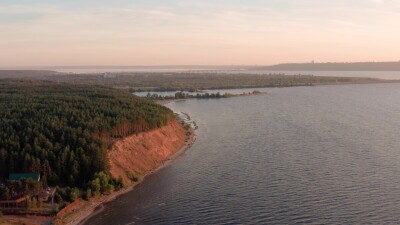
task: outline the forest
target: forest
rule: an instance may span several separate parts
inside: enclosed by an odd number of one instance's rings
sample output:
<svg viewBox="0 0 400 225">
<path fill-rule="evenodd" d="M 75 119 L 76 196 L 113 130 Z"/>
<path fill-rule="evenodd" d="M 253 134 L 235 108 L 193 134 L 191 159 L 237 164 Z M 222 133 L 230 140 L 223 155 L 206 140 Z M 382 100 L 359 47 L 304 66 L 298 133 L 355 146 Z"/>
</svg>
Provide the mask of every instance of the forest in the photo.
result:
<svg viewBox="0 0 400 225">
<path fill-rule="evenodd" d="M 324 84 L 340 84 L 363 83 L 374 83 L 397 82 L 397 81 L 382 80 L 373 78 L 349 77 L 332 77 L 308 75 L 298 75 L 277 74 L 273 73 L 269 74 L 258 74 L 234 73 L 204 72 L 200 71 L 194 72 L 187 71 L 177 72 L 130 72 L 100 73 L 74 74 L 45 71 L 0 71 L 0 78 L 6 78 L 12 76 L 27 79 L 31 79 L 61 83 L 81 84 L 92 85 L 99 85 L 122 89 L 126 89 L 132 92 L 143 91 L 143 92 L 154 91 L 193 91 L 215 89 L 252 88 L 277 87 L 310 86 Z"/>
<path fill-rule="evenodd" d="M 238 74 L 216 73 L 205 73 L 199 72 L 193 73 L 187 72 L 175 73 L 120 73 L 90 74 L 60 75 L 46 76 L 44 79 L 56 82 L 79 83 L 97 85 L 103 85 L 126 89 L 133 91 L 192 91 L 212 89 L 254 88 L 273 87 L 308 86 L 322 84 L 360 83 L 365 83 L 382 82 L 378 79 L 366 78 L 338 77 L 327 77 L 308 75 L 263 74 Z"/>
<path fill-rule="evenodd" d="M 107 150 L 114 140 L 132 134 L 163 126 L 174 116 L 171 110 L 145 99 L 137 97 L 125 91 L 105 87 L 67 84 L 58 84 L 50 82 L 21 80 L 0 80 L 0 178 L 5 180 L 11 172 L 33 172 L 40 173 L 44 185 L 64 185 L 72 187 L 84 187 L 93 184 L 101 173 L 108 170 Z"/>
</svg>

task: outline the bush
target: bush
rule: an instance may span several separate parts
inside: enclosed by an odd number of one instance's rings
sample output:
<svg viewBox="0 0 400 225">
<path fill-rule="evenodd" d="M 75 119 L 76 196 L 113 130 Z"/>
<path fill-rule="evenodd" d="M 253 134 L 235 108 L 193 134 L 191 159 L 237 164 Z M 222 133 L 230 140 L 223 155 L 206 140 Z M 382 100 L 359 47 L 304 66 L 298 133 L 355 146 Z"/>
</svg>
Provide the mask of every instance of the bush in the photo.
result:
<svg viewBox="0 0 400 225">
<path fill-rule="evenodd" d="M 43 206 L 43 203 L 39 198 L 37 202 L 37 207 L 40 208 Z"/>
<path fill-rule="evenodd" d="M 122 189 L 120 188 L 124 188 L 125 185 L 122 177 L 120 176 L 119 176 L 115 183 L 115 186 L 117 190 Z"/>
<path fill-rule="evenodd" d="M 128 172 L 127 175 L 130 180 L 134 182 L 137 182 L 138 180 L 139 179 L 132 174 L 133 173 Z"/>
<path fill-rule="evenodd" d="M 90 199 L 92 196 L 92 192 L 90 188 L 89 187 L 86 191 L 84 198 L 86 200 L 90 200 Z"/>
<path fill-rule="evenodd" d="M 89 182 L 88 185 L 88 190 L 90 189 L 92 197 L 93 196 L 98 196 L 101 194 L 110 194 L 115 188 L 114 184 L 118 183 L 112 178 L 110 174 L 103 171 L 100 172 L 95 174 L 94 179 Z"/>
<path fill-rule="evenodd" d="M 114 190 L 114 186 L 110 184 L 106 184 L 104 193 L 107 194 L 111 194 Z"/>
<path fill-rule="evenodd" d="M 97 178 L 89 182 L 88 187 L 89 185 L 88 189 L 91 190 L 91 195 L 95 197 L 100 195 L 101 194 L 100 190 L 101 190 L 100 180 Z"/>
<path fill-rule="evenodd" d="M 57 191 L 54 196 L 54 200 L 56 203 L 60 203 L 64 200 L 63 199 L 59 193 Z"/>
<path fill-rule="evenodd" d="M 78 188 L 72 188 L 72 189 L 68 187 L 66 190 L 66 195 L 67 199 L 71 202 L 73 202 L 80 197 L 79 196 L 80 193 Z"/>
<path fill-rule="evenodd" d="M 36 198 L 37 197 L 33 197 L 31 198 L 27 198 L 27 207 L 28 209 L 37 208 L 38 206 L 37 204 L 38 202 Z"/>
<path fill-rule="evenodd" d="M 55 203 L 57 204 L 54 204 L 53 208 L 53 212 L 55 213 L 59 212 L 60 208 L 59 204 Z"/>
</svg>

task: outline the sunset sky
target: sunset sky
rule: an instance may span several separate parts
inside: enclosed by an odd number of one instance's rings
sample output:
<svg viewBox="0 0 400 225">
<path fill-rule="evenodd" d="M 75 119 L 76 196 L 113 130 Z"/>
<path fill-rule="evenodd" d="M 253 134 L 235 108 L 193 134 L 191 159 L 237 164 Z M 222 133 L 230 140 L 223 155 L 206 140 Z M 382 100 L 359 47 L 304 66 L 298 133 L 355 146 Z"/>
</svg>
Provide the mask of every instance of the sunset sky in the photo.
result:
<svg viewBox="0 0 400 225">
<path fill-rule="evenodd" d="M 245 0 L 121 0 L 72 0 L 66 1 L 44 0 L 0 0 L 0 67 L 15 66 L 69 66 L 92 65 L 252 65 L 263 65 L 287 62 L 307 62 L 313 60 L 317 62 L 338 61 L 400 61 L 400 0 Z"/>
</svg>

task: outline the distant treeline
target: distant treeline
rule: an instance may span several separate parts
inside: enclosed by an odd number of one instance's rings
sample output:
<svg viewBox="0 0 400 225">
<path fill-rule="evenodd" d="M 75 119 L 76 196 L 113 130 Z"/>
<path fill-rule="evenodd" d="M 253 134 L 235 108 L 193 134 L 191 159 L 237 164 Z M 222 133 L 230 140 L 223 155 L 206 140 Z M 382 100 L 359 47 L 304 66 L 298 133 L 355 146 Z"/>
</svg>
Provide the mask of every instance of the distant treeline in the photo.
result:
<svg viewBox="0 0 400 225">
<path fill-rule="evenodd" d="M 56 75 L 61 73 L 59 73 L 54 71 L 40 70 L 0 70 L 0 79 L 19 79 L 23 78 L 36 79 L 41 79 L 45 80 L 47 76 L 51 76 Z"/>
<path fill-rule="evenodd" d="M 280 87 L 303 86 L 310 86 L 320 84 L 360 83 L 366 83 L 383 82 L 382 80 L 370 78 L 344 77 L 330 77 L 307 75 L 262 74 L 264 75 L 254 74 L 237 74 L 215 73 L 191 73 L 187 72 L 177 73 L 127 73 L 82 74 L 63 74 L 59 73 L 34 76 L 35 79 L 49 81 L 59 83 L 66 83 L 107 86 L 134 91 L 192 91 L 208 89 L 222 89 L 245 88 Z M 0 78 L 2 72 L 0 70 Z"/>
<path fill-rule="evenodd" d="M 151 94 L 152 93 L 147 93 L 146 98 L 156 100 L 161 100 L 182 99 L 191 99 L 195 98 L 200 99 L 215 99 L 233 97 L 238 96 L 255 95 L 262 94 L 266 94 L 266 92 L 255 91 L 246 93 L 247 92 L 244 92 L 240 94 L 235 94 L 227 93 L 221 94 L 220 92 L 214 93 L 200 93 L 194 94 L 186 93 L 181 91 L 176 93 L 175 92 L 174 96 L 164 96 L 160 94 L 155 93 Z"/>
<path fill-rule="evenodd" d="M 366 62 L 344 63 L 293 63 L 281 64 L 270 66 L 263 66 L 251 68 L 261 70 L 296 71 L 400 71 L 400 61 L 396 62 Z"/>
<path fill-rule="evenodd" d="M 90 181 L 92 186 L 94 176 L 102 171 L 108 172 L 108 163 L 106 152 L 109 146 L 115 138 L 120 138 L 132 134 L 163 126 L 174 116 L 171 110 L 150 101 L 134 96 L 128 92 L 110 88 L 79 85 L 46 83 L 35 81 L 25 81 L 3 80 L 0 84 L 0 178 L 6 178 L 10 172 L 36 172 L 41 174 L 43 183 L 68 185 L 74 187 L 82 187 Z"/>
</svg>

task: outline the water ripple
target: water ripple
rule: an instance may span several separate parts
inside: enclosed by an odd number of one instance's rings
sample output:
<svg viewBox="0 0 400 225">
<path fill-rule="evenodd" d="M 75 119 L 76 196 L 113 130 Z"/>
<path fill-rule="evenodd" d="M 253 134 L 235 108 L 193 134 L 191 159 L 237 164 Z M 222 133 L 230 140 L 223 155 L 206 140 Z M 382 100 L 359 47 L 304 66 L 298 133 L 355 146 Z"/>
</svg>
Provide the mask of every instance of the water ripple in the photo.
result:
<svg viewBox="0 0 400 225">
<path fill-rule="evenodd" d="M 206 101 L 196 100 L 174 102 L 169 105 L 177 112 L 187 112 L 198 125 L 196 144 L 175 164 L 150 177 L 134 191 L 107 205 L 106 210 L 88 221 L 87 225 L 125 224 L 291 224 L 400 224 L 400 215 L 398 211 L 400 200 L 400 142 L 398 136 L 400 129 L 400 84 L 380 84 L 289 88 L 268 90 L 274 94 Z"/>
</svg>

